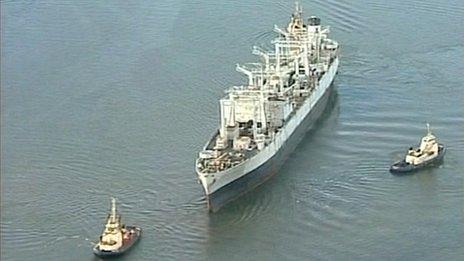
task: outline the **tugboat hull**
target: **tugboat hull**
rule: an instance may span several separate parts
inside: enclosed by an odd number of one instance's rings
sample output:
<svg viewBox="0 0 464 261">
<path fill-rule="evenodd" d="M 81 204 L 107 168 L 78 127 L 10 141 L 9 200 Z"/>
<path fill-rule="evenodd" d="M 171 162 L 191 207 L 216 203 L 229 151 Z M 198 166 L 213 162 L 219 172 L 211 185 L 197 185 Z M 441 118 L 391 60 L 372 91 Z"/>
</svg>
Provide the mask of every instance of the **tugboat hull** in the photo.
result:
<svg viewBox="0 0 464 261">
<path fill-rule="evenodd" d="M 398 175 L 411 173 L 418 170 L 441 163 L 444 157 L 446 150 L 442 144 L 439 144 L 438 154 L 436 157 L 426 161 L 417 165 L 410 164 L 405 162 L 405 160 L 400 161 L 393 164 L 390 168 L 390 172 L 394 174 L 398 174 Z"/>
<path fill-rule="evenodd" d="M 142 233 L 141 228 L 133 226 L 126 226 L 126 230 L 130 231 L 131 230 L 135 231 L 126 239 L 124 239 L 123 244 L 119 249 L 113 251 L 109 251 L 101 250 L 97 244 L 93 249 L 94 254 L 100 257 L 112 257 L 121 255 L 128 251 L 135 243 L 137 243 L 140 238 Z"/>
</svg>

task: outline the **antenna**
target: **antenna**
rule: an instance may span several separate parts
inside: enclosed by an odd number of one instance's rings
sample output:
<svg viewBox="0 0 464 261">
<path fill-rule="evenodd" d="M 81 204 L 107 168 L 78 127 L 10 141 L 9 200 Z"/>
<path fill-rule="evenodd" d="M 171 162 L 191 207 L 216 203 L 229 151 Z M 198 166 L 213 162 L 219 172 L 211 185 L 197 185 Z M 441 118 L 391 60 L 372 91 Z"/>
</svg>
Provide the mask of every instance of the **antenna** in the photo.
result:
<svg viewBox="0 0 464 261">
<path fill-rule="evenodd" d="M 296 2 L 295 0 L 295 14 L 301 16 L 302 12 L 302 8 L 300 3 L 301 2 L 297 0 Z"/>
<path fill-rule="evenodd" d="M 111 211 L 111 215 L 113 220 L 113 222 L 116 216 L 116 201 L 114 197 L 112 197 L 112 202 Z"/>
</svg>

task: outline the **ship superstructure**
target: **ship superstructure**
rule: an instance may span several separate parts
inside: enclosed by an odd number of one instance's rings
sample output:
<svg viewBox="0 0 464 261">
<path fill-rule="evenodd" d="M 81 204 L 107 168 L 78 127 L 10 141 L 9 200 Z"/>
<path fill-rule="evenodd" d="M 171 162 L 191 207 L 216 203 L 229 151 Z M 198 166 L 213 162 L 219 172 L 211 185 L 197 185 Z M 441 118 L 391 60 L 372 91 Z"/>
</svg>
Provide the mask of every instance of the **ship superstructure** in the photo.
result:
<svg viewBox="0 0 464 261">
<path fill-rule="evenodd" d="M 302 15 L 302 10 L 298 4 L 286 29 L 281 29 L 275 26 L 274 31 L 279 35 L 273 42 L 274 50 L 266 51 L 258 47 L 253 47 L 253 53 L 259 56 L 262 61 L 258 63 L 249 63 L 236 66 L 237 71 L 242 73 L 248 78 L 245 85 L 231 87 L 220 101 L 220 125 L 218 130 L 200 153 L 196 163 L 196 171 L 204 189 L 210 210 L 215 210 L 235 198 L 260 184 L 271 175 L 275 173 L 279 164 L 270 163 L 271 159 L 276 157 L 302 123 L 309 118 L 312 111 L 317 107 L 325 107 L 329 88 L 337 71 L 339 48 L 338 43 L 328 38 L 329 28 L 321 26 L 320 18 L 312 16 L 305 22 Z M 324 101 L 320 106 L 320 99 Z"/>
</svg>

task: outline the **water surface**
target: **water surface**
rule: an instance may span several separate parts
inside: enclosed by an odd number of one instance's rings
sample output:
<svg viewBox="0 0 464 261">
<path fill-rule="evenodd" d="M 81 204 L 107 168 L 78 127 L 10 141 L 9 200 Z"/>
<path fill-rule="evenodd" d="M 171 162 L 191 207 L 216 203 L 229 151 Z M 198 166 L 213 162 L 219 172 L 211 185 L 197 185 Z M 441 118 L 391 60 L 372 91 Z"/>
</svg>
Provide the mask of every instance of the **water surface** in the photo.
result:
<svg viewBox="0 0 464 261">
<path fill-rule="evenodd" d="M 2 104 L 1 257 L 6 260 L 94 260 L 90 242 L 98 240 L 112 195 L 121 200 L 120 209 L 127 224 L 138 224 L 144 228 L 143 240 L 121 260 L 456 260 L 464 255 L 464 184 L 463 179 L 464 127 L 464 3 L 457 0 L 412 1 L 356 0 L 303 1 L 305 13 L 317 14 L 332 30 L 332 37 L 342 44 L 341 68 L 334 84 L 336 90 L 322 120 L 303 140 L 276 176 L 262 186 L 215 214 L 208 214 L 201 186 L 197 184 L 194 169 L 195 157 L 218 124 L 218 100 L 228 86 L 245 82 L 245 78 L 235 71 L 235 63 L 257 61 L 251 53 L 252 45 L 269 46 L 274 23 L 284 27 L 293 9 L 293 1 L 173 1 L 2 1 L 2 63 L 1 70 Z M 426 120 L 448 149 L 443 166 L 400 178 L 388 173 L 389 164 L 401 158 L 406 148 L 417 143 L 424 133 Z"/>
</svg>

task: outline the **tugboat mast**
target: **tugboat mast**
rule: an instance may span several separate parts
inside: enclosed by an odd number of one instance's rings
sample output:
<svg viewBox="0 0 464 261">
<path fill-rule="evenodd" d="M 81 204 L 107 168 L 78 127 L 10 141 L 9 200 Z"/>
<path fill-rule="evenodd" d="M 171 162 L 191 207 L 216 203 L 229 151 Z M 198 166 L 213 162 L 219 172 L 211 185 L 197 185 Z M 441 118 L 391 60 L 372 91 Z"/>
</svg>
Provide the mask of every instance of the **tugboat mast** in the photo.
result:
<svg viewBox="0 0 464 261">
<path fill-rule="evenodd" d="M 114 223 L 116 222 L 116 201 L 114 197 L 112 197 L 111 213 L 111 222 Z"/>
</svg>

